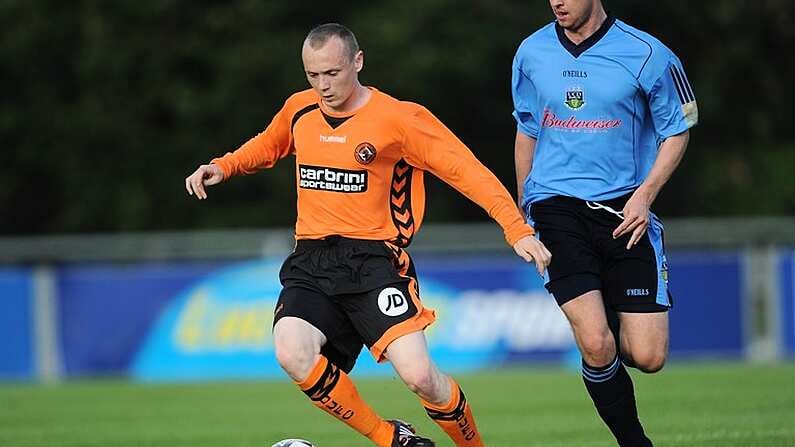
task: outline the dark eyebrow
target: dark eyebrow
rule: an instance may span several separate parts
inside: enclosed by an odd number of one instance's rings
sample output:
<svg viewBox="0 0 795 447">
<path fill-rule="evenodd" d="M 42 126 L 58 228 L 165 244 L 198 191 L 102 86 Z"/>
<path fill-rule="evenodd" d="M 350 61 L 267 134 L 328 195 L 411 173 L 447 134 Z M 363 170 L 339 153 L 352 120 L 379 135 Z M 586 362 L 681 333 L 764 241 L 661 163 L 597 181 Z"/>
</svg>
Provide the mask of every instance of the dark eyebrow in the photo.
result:
<svg viewBox="0 0 795 447">
<path fill-rule="evenodd" d="M 340 71 L 343 69 L 339 67 L 335 68 L 333 68 L 319 73 L 325 74 L 329 74 L 331 72 L 336 71 Z M 317 74 L 317 72 L 308 71 L 307 69 L 306 73 L 309 74 Z"/>
</svg>

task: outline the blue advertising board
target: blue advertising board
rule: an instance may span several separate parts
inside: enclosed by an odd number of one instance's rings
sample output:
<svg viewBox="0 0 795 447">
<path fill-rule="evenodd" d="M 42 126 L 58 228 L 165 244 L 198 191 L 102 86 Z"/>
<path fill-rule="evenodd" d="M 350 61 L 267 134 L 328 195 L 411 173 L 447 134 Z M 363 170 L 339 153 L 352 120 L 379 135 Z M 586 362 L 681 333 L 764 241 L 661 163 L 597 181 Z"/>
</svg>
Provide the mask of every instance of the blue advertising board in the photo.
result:
<svg viewBox="0 0 795 447">
<path fill-rule="evenodd" d="M 143 380 L 172 380 L 247 377 L 283 377 L 275 361 L 271 336 L 272 312 L 279 293 L 278 272 L 281 258 L 238 262 L 109 264 L 66 265 L 55 268 L 58 317 L 58 341 L 65 376 L 128 374 Z M 518 361 L 559 361 L 576 354 L 568 324 L 533 268 L 513 255 L 415 255 L 423 303 L 437 311 L 437 322 L 427 330 L 431 354 L 444 370 L 458 371 Z M 743 351 L 742 282 L 740 255 L 735 252 L 704 252 L 676 251 L 668 254 L 674 306 L 671 316 L 671 356 L 741 356 Z M 2 345 L 1 376 L 30 377 L 35 369 L 32 340 L 32 275 L 28 269 L 5 269 L 0 272 L 0 336 L 16 342 Z M 789 291 L 784 307 L 786 316 L 792 316 L 792 253 L 782 258 L 783 291 Z M 375 363 L 365 350 L 354 373 L 360 374 L 387 373 L 391 369 Z M 792 318 L 783 320 L 789 348 L 795 345 Z"/>
<path fill-rule="evenodd" d="M 205 262 L 65 265 L 54 268 L 57 303 L 57 341 L 65 376 L 128 374 L 142 380 L 192 380 L 222 378 L 284 377 L 275 360 L 271 335 L 272 314 L 280 289 L 278 274 L 281 258 L 232 262 Z M 496 366 L 509 362 L 560 361 L 577 357 L 568 324 L 532 266 L 504 253 L 497 255 L 415 255 L 424 305 L 437 311 L 437 321 L 426 331 L 432 356 L 445 371 L 457 371 Z M 742 357 L 744 350 L 743 275 L 741 254 L 733 251 L 672 251 L 668 255 L 674 307 L 670 315 L 670 350 L 672 359 L 699 356 Z M 12 342 L 0 343 L 0 378 L 31 378 L 36 372 L 33 333 L 33 273 L 28 268 L 1 268 L 0 275 L 0 339 Z M 778 272 L 780 279 L 782 344 L 790 355 L 795 354 L 795 251 L 781 252 Z M 390 367 L 376 364 L 365 349 L 353 374 L 391 373 Z"/>
<path fill-rule="evenodd" d="M 780 319 L 783 346 L 786 354 L 790 356 L 795 356 L 795 250 L 789 250 L 781 253 L 779 260 L 779 276 L 780 280 L 779 289 L 779 295 L 781 299 L 779 308 L 781 312 Z"/>
<path fill-rule="evenodd" d="M 131 367 L 133 377 L 144 380 L 183 380 L 217 378 L 241 378 L 274 375 L 279 371 L 273 353 L 270 331 L 274 307 L 280 288 L 278 278 L 279 262 L 266 260 L 245 262 L 225 267 L 206 276 L 179 293 L 161 313 L 137 354 Z"/>
<path fill-rule="evenodd" d="M 283 377 L 282 372 L 275 359 L 271 334 L 273 311 L 281 287 L 278 281 L 279 260 L 262 260 L 232 265 L 208 276 L 183 292 L 165 309 L 137 356 L 131 370 L 133 377 L 143 380 L 182 380 L 218 378 Z M 424 304 L 437 311 L 437 322 L 427 330 L 430 353 L 440 367 L 449 371 L 459 371 L 501 362 L 513 350 L 546 354 L 551 351 L 562 354 L 571 349 L 572 339 L 565 321 L 553 302 L 542 291 L 540 277 L 535 279 L 535 290 L 511 289 L 509 285 L 526 282 L 520 262 L 500 257 L 491 259 L 477 258 L 463 261 L 448 259 L 420 261 L 420 289 Z M 376 364 L 366 349 L 358 361 L 354 374 L 390 373 L 390 367 Z"/>
<path fill-rule="evenodd" d="M 514 361 L 563 360 L 576 354 L 568 324 L 533 268 L 512 257 L 496 256 L 416 256 L 422 299 L 426 306 L 436 310 L 438 319 L 426 332 L 431 356 L 446 371 L 459 371 L 498 365 Z M 134 359 L 131 370 L 133 377 L 142 380 L 196 380 L 212 378 L 284 377 L 274 357 L 271 334 L 272 312 L 279 294 L 278 271 L 281 260 L 271 259 L 230 264 L 202 278 L 179 293 L 160 314 Z M 671 317 L 671 353 L 673 358 L 699 355 L 722 356 L 741 356 L 743 351 L 742 282 L 740 256 L 733 252 L 676 252 L 669 255 L 671 282 L 675 302 Z M 390 373 L 390 368 L 375 363 L 367 351 L 363 351 L 353 374 Z"/>
<path fill-rule="evenodd" d="M 34 374 L 33 336 L 32 319 L 33 307 L 33 279 L 31 270 L 26 268 L 0 268 L 0 341 L 0 379 L 28 379 Z"/>
<path fill-rule="evenodd" d="M 742 315 L 744 285 L 743 280 L 741 256 L 737 251 L 674 251 L 668 253 L 670 284 L 670 289 L 673 296 L 673 308 L 670 314 L 670 352 L 672 358 L 700 356 L 740 358 L 743 354 L 745 335 L 744 319 Z"/>
<path fill-rule="evenodd" d="M 71 265 L 59 267 L 56 271 L 56 284 L 59 301 L 59 338 L 64 374 L 71 376 L 81 376 L 113 373 L 120 374 L 126 371 L 133 356 L 148 333 L 153 322 L 159 313 L 178 292 L 219 267 L 218 263 L 186 263 Z"/>
</svg>

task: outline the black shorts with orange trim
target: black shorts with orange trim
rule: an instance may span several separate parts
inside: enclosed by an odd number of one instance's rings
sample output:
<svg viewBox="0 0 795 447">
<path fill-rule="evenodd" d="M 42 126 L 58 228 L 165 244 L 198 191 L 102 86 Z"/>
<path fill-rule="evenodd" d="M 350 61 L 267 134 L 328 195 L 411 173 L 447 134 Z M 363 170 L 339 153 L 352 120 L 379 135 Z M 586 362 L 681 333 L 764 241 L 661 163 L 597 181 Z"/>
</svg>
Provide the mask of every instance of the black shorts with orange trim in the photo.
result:
<svg viewBox="0 0 795 447">
<path fill-rule="evenodd" d="M 274 323 L 285 316 L 301 318 L 319 329 L 328 339 L 321 352 L 334 364 L 345 371 L 351 371 L 363 344 L 367 346 L 377 361 L 382 361 L 387 346 L 402 335 L 422 330 L 435 320 L 434 311 L 423 307 L 419 297 L 416 275 L 411 259 L 402 248 L 380 241 L 361 240 L 332 236 L 322 240 L 299 240 L 294 251 L 285 261 L 280 272 L 280 279 L 283 286 L 276 308 Z"/>
</svg>

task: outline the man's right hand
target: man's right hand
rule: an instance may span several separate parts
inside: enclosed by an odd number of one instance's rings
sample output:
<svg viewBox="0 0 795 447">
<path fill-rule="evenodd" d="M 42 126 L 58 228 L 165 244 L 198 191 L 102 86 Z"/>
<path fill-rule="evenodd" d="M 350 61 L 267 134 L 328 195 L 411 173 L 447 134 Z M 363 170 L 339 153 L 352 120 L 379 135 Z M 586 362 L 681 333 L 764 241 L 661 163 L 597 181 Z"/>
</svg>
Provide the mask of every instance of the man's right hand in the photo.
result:
<svg viewBox="0 0 795 447">
<path fill-rule="evenodd" d="M 215 185 L 223 181 L 224 177 L 223 171 L 216 164 L 209 164 L 205 165 L 202 165 L 192 174 L 185 179 L 185 186 L 189 195 L 195 195 L 200 200 L 208 198 L 204 187 Z"/>
</svg>

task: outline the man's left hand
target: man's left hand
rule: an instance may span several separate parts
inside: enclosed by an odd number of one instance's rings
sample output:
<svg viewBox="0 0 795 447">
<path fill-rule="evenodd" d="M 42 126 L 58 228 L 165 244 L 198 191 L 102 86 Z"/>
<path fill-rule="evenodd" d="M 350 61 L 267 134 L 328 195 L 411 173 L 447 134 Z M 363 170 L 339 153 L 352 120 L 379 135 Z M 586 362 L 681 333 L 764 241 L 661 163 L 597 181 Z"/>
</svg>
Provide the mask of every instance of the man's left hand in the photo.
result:
<svg viewBox="0 0 795 447">
<path fill-rule="evenodd" d="M 626 249 L 628 250 L 640 240 L 648 228 L 649 220 L 649 212 L 650 204 L 645 194 L 638 188 L 632 195 L 623 208 L 624 221 L 613 231 L 613 238 L 616 239 L 626 234 L 631 233 Z"/>
<path fill-rule="evenodd" d="M 517 255 L 521 257 L 528 262 L 535 263 L 539 275 L 543 276 L 545 270 L 551 261 L 552 255 L 547 249 L 544 244 L 532 236 L 525 236 L 515 243 L 513 247 Z"/>
</svg>

